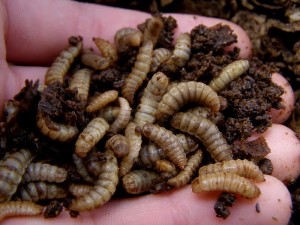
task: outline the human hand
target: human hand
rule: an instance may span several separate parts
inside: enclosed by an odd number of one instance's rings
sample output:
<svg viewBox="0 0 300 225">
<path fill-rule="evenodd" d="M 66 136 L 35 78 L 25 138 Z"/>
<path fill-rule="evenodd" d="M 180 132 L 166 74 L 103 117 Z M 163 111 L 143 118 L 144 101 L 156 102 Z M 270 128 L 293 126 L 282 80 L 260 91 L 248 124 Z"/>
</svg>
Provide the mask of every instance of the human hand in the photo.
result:
<svg viewBox="0 0 300 225">
<path fill-rule="evenodd" d="M 18 0 L 13 1 L 3 0 L 0 4 L 0 27 L 1 31 L 0 42 L 0 106 L 7 99 L 12 98 L 24 84 L 25 79 L 39 80 L 43 81 L 47 67 L 65 46 L 68 39 L 71 35 L 82 35 L 86 47 L 93 47 L 92 36 L 98 36 L 111 41 L 116 30 L 128 26 L 133 27 L 145 20 L 150 15 L 139 12 L 60 0 L 33 0 L 29 2 Z M 231 215 L 225 220 L 216 217 L 213 209 L 218 193 L 207 193 L 193 194 L 190 186 L 166 193 L 119 200 L 112 200 L 99 209 L 84 213 L 75 219 L 70 218 L 67 212 L 63 212 L 59 217 L 46 220 L 41 217 L 12 218 L 5 220 L 1 224 L 73 224 L 77 223 L 88 224 L 233 224 L 287 224 L 291 213 L 291 200 L 286 186 L 280 181 L 272 176 L 266 176 L 266 181 L 258 185 L 262 193 L 259 198 L 251 200 L 238 197 L 237 203 L 231 209 Z M 281 125 L 275 125 L 266 132 L 265 136 L 272 151 L 268 156 L 274 164 L 274 175 L 283 180 L 288 177 L 292 179 L 297 177 L 300 173 L 299 150 L 300 143 L 289 129 Z M 190 15 L 173 15 L 178 23 L 177 35 L 181 32 L 189 31 L 195 26 L 201 23 L 207 26 L 212 26 L 220 22 L 229 24 L 238 36 L 238 45 L 241 49 L 240 57 L 245 58 L 251 53 L 251 47 L 249 39 L 242 29 L 230 23 L 221 20 Z M 279 83 L 284 87 L 288 96 L 284 103 L 288 105 L 293 105 L 293 99 L 290 95 L 291 91 L 283 83 Z M 257 213 L 254 208 L 257 202 L 260 206 L 261 212 Z M 276 133 L 282 138 L 278 145 L 278 137 L 270 134 Z M 284 110 L 281 115 L 288 116 L 288 110 Z"/>
</svg>

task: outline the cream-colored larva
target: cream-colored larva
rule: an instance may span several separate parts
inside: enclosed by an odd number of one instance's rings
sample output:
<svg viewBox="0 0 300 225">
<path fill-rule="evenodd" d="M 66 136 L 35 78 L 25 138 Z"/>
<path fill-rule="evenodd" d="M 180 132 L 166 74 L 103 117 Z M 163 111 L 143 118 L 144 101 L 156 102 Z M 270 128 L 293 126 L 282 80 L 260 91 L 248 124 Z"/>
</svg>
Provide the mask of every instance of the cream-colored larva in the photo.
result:
<svg viewBox="0 0 300 225">
<path fill-rule="evenodd" d="M 111 64 L 110 60 L 102 56 L 101 56 L 90 50 L 86 50 L 82 53 L 81 58 L 81 63 L 96 70 L 104 70 L 108 68 Z"/>
<path fill-rule="evenodd" d="M 69 42 L 70 46 L 66 49 L 62 51 L 59 55 L 54 61 L 46 73 L 45 78 L 45 84 L 48 85 L 53 84 L 51 83 L 58 82 L 63 83 L 65 75 L 66 75 L 70 67 L 74 60 L 80 53 L 82 49 L 83 45 L 82 41 L 82 37 L 78 36 L 78 37 L 73 36 L 69 38 Z"/>
<path fill-rule="evenodd" d="M 146 123 L 143 127 L 142 132 L 143 136 L 154 142 L 164 150 L 169 159 L 179 167 L 179 168 L 184 169 L 185 166 L 187 162 L 186 154 L 185 154 L 184 150 L 176 136 L 170 131 L 164 128 L 154 124 Z"/>
<path fill-rule="evenodd" d="M 78 135 L 79 131 L 77 127 L 55 122 L 48 117 L 44 116 L 40 113 L 38 113 L 37 118 L 37 126 L 42 134 L 46 136 L 52 140 L 61 142 L 65 142 L 69 141 L 73 139 Z"/>
<path fill-rule="evenodd" d="M 102 158 L 103 160 L 101 168 L 101 172 L 99 176 L 96 180 L 92 189 L 86 194 L 73 200 L 68 208 L 68 209 L 81 212 L 84 211 L 92 210 L 103 205 L 108 201 L 109 201 L 113 194 L 115 193 L 117 185 L 119 181 L 118 174 L 118 163 L 116 158 L 114 154 L 111 150 L 107 149 L 103 153 Z"/>
<path fill-rule="evenodd" d="M 111 43 L 110 42 L 99 37 L 93 37 L 93 40 L 98 49 L 104 57 L 110 60 L 110 62 L 116 62 L 118 59 L 118 55 L 117 48 Z"/>
<path fill-rule="evenodd" d="M 85 184 L 79 184 L 71 183 L 68 188 L 69 192 L 75 197 L 77 197 L 77 198 L 85 195 L 89 193 L 89 192 L 93 187 L 93 186 Z"/>
<path fill-rule="evenodd" d="M 107 141 L 105 145 L 105 148 L 108 148 L 112 150 L 117 158 L 121 158 L 125 156 L 129 153 L 129 144 L 128 139 L 124 136 L 120 134 L 116 134 L 107 140 Z"/>
<path fill-rule="evenodd" d="M 119 113 L 120 109 L 120 107 L 118 106 L 107 106 L 99 110 L 97 116 L 100 117 L 104 118 L 108 123 L 110 123 L 114 121 L 117 117 Z"/>
<path fill-rule="evenodd" d="M 162 65 L 165 62 L 171 57 L 172 53 L 169 49 L 163 48 L 158 48 L 153 51 L 152 62 L 151 61 L 150 71 L 153 72 L 157 72 L 157 70 L 161 64 Z"/>
<path fill-rule="evenodd" d="M 214 160 L 218 162 L 222 161 L 231 160 L 232 158 L 232 152 L 231 148 L 219 130 L 217 126 L 207 119 L 202 117 L 196 116 L 190 113 L 183 113 L 179 112 L 174 115 L 171 121 L 171 125 L 175 128 L 194 136 L 200 140 L 204 145 Z"/>
<path fill-rule="evenodd" d="M 125 175 L 122 180 L 124 189 L 129 193 L 132 194 L 138 194 L 151 191 L 150 190 L 150 189 L 154 183 L 155 180 L 159 178 L 158 174 L 155 173 L 150 171 L 142 170 L 133 170 Z"/>
<path fill-rule="evenodd" d="M 186 167 L 175 176 L 167 181 L 168 184 L 176 188 L 182 187 L 188 183 L 191 179 L 193 175 L 197 170 L 199 167 L 203 157 L 202 151 L 198 150 L 189 157 L 187 163 Z"/>
<path fill-rule="evenodd" d="M 119 29 L 115 34 L 114 39 L 115 44 L 119 46 L 126 46 L 135 47 L 139 47 L 143 40 L 143 33 L 139 30 L 133 28 L 127 27 Z"/>
<path fill-rule="evenodd" d="M 192 182 L 192 191 L 195 193 L 206 191 L 223 191 L 240 195 L 240 196 L 245 197 L 250 199 L 257 198 L 261 193 L 259 188 L 253 183 L 249 180 L 236 174 L 232 173 L 211 173 L 209 174 L 201 174 L 196 178 Z"/>
<path fill-rule="evenodd" d="M 250 65 L 249 61 L 247 60 L 239 59 L 241 60 L 237 60 L 224 67 L 219 75 L 219 76 L 216 77 L 212 79 L 208 85 L 209 86 L 215 91 L 217 92 L 221 90 L 232 81 L 244 73 L 249 69 Z"/>
<path fill-rule="evenodd" d="M 67 179 L 68 173 L 66 169 L 53 165 L 45 163 L 41 163 L 37 162 L 35 163 L 31 162 L 28 166 L 26 170 L 26 172 L 23 176 L 23 182 L 40 181 L 54 182 L 59 183 L 63 182 Z"/>
<path fill-rule="evenodd" d="M 121 91 L 122 95 L 125 99 L 127 99 L 131 106 L 132 105 L 133 105 L 135 93 L 140 87 L 143 83 L 146 78 L 148 73 L 150 69 L 151 62 L 153 50 L 153 43 L 149 40 L 144 42 L 140 48 L 133 68 L 131 72 L 126 79 Z"/>
<path fill-rule="evenodd" d="M 159 159 L 161 160 L 157 160 L 156 163 L 155 167 L 158 172 L 160 173 L 160 177 L 165 178 L 163 179 L 168 179 L 173 177 L 177 175 L 178 173 L 177 169 L 174 163 L 168 160 L 164 159 Z"/>
<path fill-rule="evenodd" d="M 27 167 L 33 158 L 33 157 L 32 153 L 28 150 L 26 149 L 22 149 L 14 153 L 7 153 L 4 157 L 0 162 L 0 179 L 1 183 L 0 188 L 0 203 L 2 202 L 9 201 L 14 193 L 15 193 L 19 184 L 21 183 L 22 179 Z"/>
<path fill-rule="evenodd" d="M 140 132 L 136 132 L 137 125 L 133 122 L 129 122 L 125 130 L 125 137 L 127 138 L 129 145 L 129 152 L 126 156 L 121 159 L 120 163 L 120 167 L 119 176 L 122 177 L 130 171 L 138 157 L 141 147 L 142 141 L 142 137 Z"/>
<path fill-rule="evenodd" d="M 140 101 L 141 101 L 137 108 L 137 112 L 135 114 L 133 121 L 139 125 L 139 126 L 143 126 L 146 123 L 154 123 L 155 119 L 155 115 L 157 110 L 158 104 L 167 90 L 168 83 L 169 79 L 168 78 L 165 74 L 161 72 L 156 72 L 149 81 L 145 89 L 142 97 Z"/>
<path fill-rule="evenodd" d="M 231 160 L 222 162 L 218 162 L 216 163 L 203 166 L 199 169 L 199 174 L 218 173 L 222 172 L 227 173 L 234 173 L 238 175 L 246 178 L 251 179 L 257 182 L 261 182 L 265 180 L 262 172 L 257 165 L 251 161 L 238 159 L 236 160 Z"/>
<path fill-rule="evenodd" d="M 0 222 L 4 219 L 8 217 L 23 216 L 34 216 L 39 215 L 43 213 L 44 207 L 40 205 L 36 204 L 32 202 L 24 201 L 11 201 L 9 202 L 5 202 L 0 204 Z"/>
<path fill-rule="evenodd" d="M 146 21 L 146 25 L 143 33 L 144 35 L 144 41 L 148 40 L 152 41 L 153 45 L 154 46 L 155 46 L 159 38 L 159 37 L 164 25 L 161 17 L 157 17 L 153 16 L 152 17 L 147 19 Z"/>
<path fill-rule="evenodd" d="M 148 169 L 154 167 L 155 167 L 156 163 L 157 160 L 164 159 L 167 157 L 165 152 L 162 148 L 157 146 L 155 143 L 151 142 L 150 142 L 147 144 L 142 145 L 139 155 L 137 163 L 141 168 L 145 168 Z"/>
<path fill-rule="evenodd" d="M 86 109 L 87 112 L 95 112 L 99 110 L 104 107 L 110 103 L 114 101 L 118 98 L 118 91 L 114 90 L 110 90 L 93 97 L 87 106 Z"/>
<path fill-rule="evenodd" d="M 80 69 L 73 74 L 70 80 L 69 87 L 70 90 L 77 90 L 76 98 L 77 98 L 82 101 L 86 101 L 88 99 L 89 91 L 91 76 L 93 72 L 92 70 L 87 68 L 82 68 L 84 69 Z"/>
<path fill-rule="evenodd" d="M 218 112 L 220 108 L 220 100 L 216 92 L 209 87 L 205 84 L 201 82 L 190 81 L 188 82 L 182 82 L 172 88 L 165 94 L 160 102 L 159 102 L 157 110 L 156 117 L 159 120 L 163 119 L 166 117 L 171 116 L 180 110 L 180 108 L 188 103 L 197 103 L 197 104 L 209 107 L 214 112 Z"/>
<path fill-rule="evenodd" d="M 82 158 L 81 158 L 75 154 L 72 154 L 73 164 L 74 162 L 75 168 L 77 172 L 81 177 L 84 181 L 91 183 L 93 183 L 94 180 L 93 179 L 90 175 L 84 163 Z"/>
<path fill-rule="evenodd" d="M 86 127 L 79 135 L 77 140 L 75 144 L 75 152 L 78 156 L 82 158 L 86 157 L 87 153 L 94 147 L 105 134 L 108 130 L 109 128 L 109 124 L 102 118 L 100 117 L 96 117 L 90 121 Z"/>
</svg>

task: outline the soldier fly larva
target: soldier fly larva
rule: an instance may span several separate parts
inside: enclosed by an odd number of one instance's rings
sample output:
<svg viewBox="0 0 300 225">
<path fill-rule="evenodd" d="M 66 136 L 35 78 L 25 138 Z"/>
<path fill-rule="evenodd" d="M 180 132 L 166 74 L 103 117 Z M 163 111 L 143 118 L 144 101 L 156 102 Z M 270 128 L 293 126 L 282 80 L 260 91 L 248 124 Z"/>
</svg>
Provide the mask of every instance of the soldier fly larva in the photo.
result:
<svg viewBox="0 0 300 225">
<path fill-rule="evenodd" d="M 119 113 L 120 107 L 118 106 L 107 106 L 103 108 L 98 111 L 98 115 L 96 116 L 104 118 L 108 123 L 110 123 L 114 121 L 117 117 Z"/>
<path fill-rule="evenodd" d="M 69 42 L 70 46 L 65 50 L 62 51 L 59 55 L 54 61 L 46 73 L 45 78 L 45 84 L 48 85 L 53 84 L 51 83 L 58 82 L 63 83 L 64 78 L 68 71 L 75 58 L 79 55 L 82 49 L 83 44 L 82 43 L 82 37 L 78 36 L 78 37 L 73 36 L 69 38 Z"/>
<path fill-rule="evenodd" d="M 156 72 L 159 67 L 171 57 L 172 53 L 169 49 L 163 48 L 158 48 L 153 51 L 152 62 L 151 61 L 150 71 L 152 72 Z"/>
<path fill-rule="evenodd" d="M 155 165 L 156 170 L 160 173 L 160 177 L 168 179 L 174 177 L 178 172 L 176 167 L 174 163 L 169 161 L 165 159 L 161 159 L 156 161 L 156 167 Z"/>
<path fill-rule="evenodd" d="M 68 188 L 69 192 L 75 197 L 77 197 L 77 198 L 85 195 L 89 193 L 89 192 L 93 187 L 93 186 L 85 184 L 79 184 L 71 183 Z"/>
<path fill-rule="evenodd" d="M 214 160 L 218 162 L 221 161 L 232 160 L 232 151 L 229 145 L 219 130 L 217 126 L 207 119 L 202 117 L 196 116 L 190 113 L 185 113 L 179 112 L 174 115 L 171 121 L 171 125 L 175 128 L 194 136 L 198 138 L 204 145 Z"/>
<path fill-rule="evenodd" d="M 105 147 L 111 149 L 114 153 L 117 158 L 120 158 L 126 156 L 129 152 L 129 145 L 128 141 L 126 137 L 120 134 L 116 134 L 107 140 Z"/>
<path fill-rule="evenodd" d="M 156 163 L 157 160 L 164 159 L 167 157 L 164 150 L 160 147 L 158 147 L 155 143 L 151 142 L 150 142 L 147 144 L 142 145 L 137 163 L 137 164 L 143 168 L 149 169 L 150 168 L 155 167 Z"/>
<path fill-rule="evenodd" d="M 170 131 L 164 128 L 154 124 L 146 123 L 143 127 L 142 132 L 143 136 L 154 142 L 163 149 L 170 160 L 176 164 L 179 168 L 184 169 L 185 166 L 187 162 L 186 154 L 185 154 L 184 150 L 176 136 Z"/>
<path fill-rule="evenodd" d="M 84 65 L 92 68 L 96 70 L 103 70 L 107 69 L 110 65 L 111 64 L 110 60 L 104 57 L 97 54 L 91 50 L 86 50 L 82 53 L 81 57 L 81 61 Z"/>
<path fill-rule="evenodd" d="M 87 112 L 93 112 L 97 111 L 102 108 L 109 104 L 110 103 L 114 101 L 118 98 L 118 91 L 114 90 L 110 90 L 93 97 L 87 106 L 86 109 Z"/>
<path fill-rule="evenodd" d="M 89 174 L 93 176 L 91 177 L 98 177 L 101 171 L 101 158 L 102 153 L 100 152 L 94 151 L 90 151 L 87 155 L 83 160 L 83 162 L 86 166 L 86 168 Z"/>
<path fill-rule="evenodd" d="M 139 30 L 133 28 L 127 27 L 126 28 L 122 28 L 118 30 L 115 34 L 114 39 L 115 44 L 119 46 L 124 46 L 139 47 L 142 42 L 143 38 L 143 33 Z"/>
<path fill-rule="evenodd" d="M 93 71 L 87 68 L 84 68 L 77 71 L 72 75 L 69 85 L 69 89 L 72 90 L 77 90 L 77 94 L 76 96 L 79 100 L 86 101 L 88 97 L 90 84 L 91 76 L 93 72 Z"/>
<path fill-rule="evenodd" d="M 232 173 L 213 173 L 209 174 L 201 174 L 196 178 L 192 182 L 192 191 L 195 193 L 206 191 L 225 191 L 231 193 L 237 194 L 243 197 L 250 198 L 250 199 L 257 198 L 261 193 L 259 188 L 253 183 L 249 180 L 236 174 Z"/>
<path fill-rule="evenodd" d="M 93 182 L 93 178 L 90 175 L 85 165 L 84 164 L 83 159 L 78 156 L 75 154 L 72 155 L 73 162 L 75 166 L 75 168 L 77 172 L 81 177 L 85 181 L 91 183 Z"/>
<path fill-rule="evenodd" d="M 146 25 L 143 33 L 144 35 L 144 41 L 148 40 L 152 41 L 153 45 L 155 46 L 158 40 L 160 34 L 162 30 L 164 25 L 161 17 L 157 17 L 153 16 L 152 17 L 147 19 L 146 21 Z"/>
<path fill-rule="evenodd" d="M 188 82 L 182 82 L 172 88 L 165 94 L 160 102 L 159 101 L 156 117 L 158 120 L 163 119 L 166 117 L 171 116 L 181 109 L 180 108 L 188 103 L 195 103 L 209 107 L 214 112 L 218 112 L 220 108 L 220 100 L 216 92 L 209 87 L 205 84 L 201 82 L 190 81 Z"/>
<path fill-rule="evenodd" d="M 105 134 L 108 130 L 109 129 L 109 125 L 103 118 L 99 117 L 96 117 L 90 121 L 87 126 L 79 135 L 77 140 L 75 144 L 75 152 L 80 158 L 86 157 L 87 153 L 91 150 L 91 148 L 95 146 L 98 142 Z"/>
<path fill-rule="evenodd" d="M 126 79 L 121 91 L 124 98 L 126 98 L 130 104 L 131 105 L 133 105 L 135 93 L 140 87 L 145 79 L 150 69 L 151 62 L 153 49 L 153 43 L 149 40 L 143 43 L 139 50 L 134 67 L 133 67 L 131 72 Z"/>
<path fill-rule="evenodd" d="M 111 43 L 110 42 L 99 37 L 93 37 L 93 40 L 96 45 L 98 49 L 105 58 L 109 59 L 110 62 L 116 62 L 118 59 L 118 55 L 117 48 Z"/>
<path fill-rule="evenodd" d="M 222 69 L 221 73 L 216 77 L 212 79 L 208 85 L 215 91 L 217 92 L 221 90 L 228 84 L 235 79 L 244 73 L 249 69 L 250 65 L 248 60 L 244 60 L 240 59 L 242 60 L 237 60 L 231 63 Z"/>
<path fill-rule="evenodd" d="M 87 194 L 77 198 L 73 199 L 69 207 L 67 207 L 71 210 L 80 212 L 94 209 L 101 206 L 110 200 L 110 199 L 116 190 L 116 187 L 119 181 L 118 174 L 118 163 L 116 158 L 114 154 L 111 150 L 107 149 L 103 153 L 102 157 L 103 161 L 101 167 L 101 172 L 99 176 L 96 180 L 93 187 Z"/>
</svg>

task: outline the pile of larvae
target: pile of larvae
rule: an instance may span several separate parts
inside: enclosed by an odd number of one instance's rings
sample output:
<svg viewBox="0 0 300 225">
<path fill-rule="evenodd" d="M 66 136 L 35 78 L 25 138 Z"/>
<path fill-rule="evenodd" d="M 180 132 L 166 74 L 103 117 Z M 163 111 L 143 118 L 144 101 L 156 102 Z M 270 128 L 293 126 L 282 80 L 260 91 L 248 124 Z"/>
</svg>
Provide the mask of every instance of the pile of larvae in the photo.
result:
<svg viewBox="0 0 300 225">
<path fill-rule="evenodd" d="M 135 28 L 121 28 L 115 34 L 114 43 L 98 37 L 92 38 L 96 49 L 84 48 L 82 36 L 73 36 L 69 38 L 67 47 L 61 51 L 45 74 L 45 83 L 26 80 L 25 85 L 15 97 L 6 101 L 4 107 L 4 116 L 0 125 L 0 220 L 12 216 L 29 216 L 43 214 L 45 218 L 56 217 L 64 209 L 70 212 L 70 216 L 75 217 L 82 212 L 99 208 L 112 198 L 117 198 L 159 193 L 179 188 L 191 183 L 192 191 L 196 193 L 216 190 L 230 195 L 226 201 L 217 204 L 215 208 L 217 215 L 225 218 L 230 214 L 226 206 L 231 206 L 236 194 L 246 198 L 257 198 L 261 192 L 254 182 L 264 182 L 264 173 L 272 172 L 272 164 L 264 156 L 270 152 L 263 138 L 250 142 L 244 140 L 254 131 L 262 132 L 271 125 L 269 111 L 270 107 L 279 108 L 282 90 L 271 81 L 270 76 L 271 70 L 256 59 L 249 60 L 239 59 L 239 48 L 228 50 L 228 46 L 238 41 L 237 37 L 228 25 L 219 24 L 209 27 L 200 24 L 189 33 L 182 33 L 174 40 L 174 32 L 178 22 L 172 17 L 159 14 L 152 16 Z M 253 102 L 259 103 L 260 112 Z M 232 143 L 238 139 L 240 144 Z M 247 103 L 251 101 L 253 109 Z"/>
</svg>

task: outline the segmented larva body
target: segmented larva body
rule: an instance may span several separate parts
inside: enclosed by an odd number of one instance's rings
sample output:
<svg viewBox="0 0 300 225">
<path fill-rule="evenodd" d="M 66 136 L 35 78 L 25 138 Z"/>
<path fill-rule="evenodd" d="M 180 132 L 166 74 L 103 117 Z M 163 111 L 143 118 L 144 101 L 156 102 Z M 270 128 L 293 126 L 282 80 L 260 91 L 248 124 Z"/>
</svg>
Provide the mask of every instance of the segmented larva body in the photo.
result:
<svg viewBox="0 0 300 225">
<path fill-rule="evenodd" d="M 221 73 L 216 77 L 212 79 L 208 85 L 214 90 L 217 92 L 221 90 L 232 81 L 244 73 L 249 69 L 250 65 L 249 61 L 247 60 L 239 59 L 241 60 L 237 60 L 231 63 L 222 69 Z"/>
<path fill-rule="evenodd" d="M 150 68 L 151 73 L 152 72 L 156 72 L 159 67 L 171 57 L 172 53 L 169 49 L 163 48 L 158 48 L 153 51 L 152 60 Z"/>
<path fill-rule="evenodd" d="M 36 162 L 38 163 L 30 163 L 27 168 L 26 172 L 23 176 L 23 182 L 40 181 L 44 181 L 60 183 L 65 181 L 67 179 L 68 173 L 66 169 L 53 165 L 52 165 L 45 163 L 40 163 Z"/>
<path fill-rule="evenodd" d="M 169 80 L 167 76 L 161 72 L 157 72 L 159 73 L 155 73 L 149 81 L 145 89 L 139 105 L 137 108 L 137 111 L 133 120 L 136 123 L 140 126 L 142 126 L 146 123 L 154 123 L 158 104 L 167 90 L 168 83 Z"/>
<path fill-rule="evenodd" d="M 93 186 L 85 184 L 77 184 L 73 183 L 71 184 L 70 184 L 68 189 L 71 194 L 76 197 L 77 197 L 77 198 L 85 195 L 88 194 L 93 187 Z"/>
<path fill-rule="evenodd" d="M 0 179 L 1 183 L 0 188 L 0 202 L 2 202 L 9 201 L 14 193 L 15 193 L 19 184 L 21 183 L 22 179 L 27 167 L 33 158 L 33 157 L 30 151 L 26 149 L 22 149 L 17 152 L 13 153 L 7 153 L 4 157 L 0 162 Z"/>
<path fill-rule="evenodd" d="M 31 182 L 21 187 L 18 192 L 18 197 L 23 201 L 29 201 L 36 202 L 40 200 L 51 199 L 59 199 L 64 198 L 67 196 L 67 192 L 64 188 L 60 187 L 56 184 L 54 184 L 43 182 Z"/>
<path fill-rule="evenodd" d="M 99 117 L 96 117 L 90 121 L 86 127 L 80 134 L 75 144 L 75 152 L 78 156 L 82 158 L 86 157 L 87 153 L 94 147 L 105 134 L 108 130 L 109 129 L 109 125 L 103 118 Z"/>
<path fill-rule="evenodd" d="M 124 98 L 119 96 L 118 101 L 120 108 L 119 113 L 115 120 L 111 125 L 109 131 L 110 133 L 115 134 L 124 129 L 127 125 L 131 117 L 131 112 L 132 110 L 130 106 L 128 101 Z"/>
<path fill-rule="evenodd" d="M 86 109 L 87 112 L 95 112 L 99 110 L 104 107 L 110 103 L 114 101 L 118 98 L 118 91 L 114 90 L 110 90 L 93 97 L 87 106 Z"/>
<path fill-rule="evenodd" d="M 201 82 L 190 81 L 188 82 L 182 82 L 172 88 L 165 94 L 160 102 L 159 102 L 157 110 L 156 117 L 159 120 L 172 115 L 179 111 L 181 107 L 188 103 L 195 103 L 209 107 L 214 112 L 218 112 L 220 108 L 220 100 L 216 92 L 209 87 L 205 84 Z"/>
<path fill-rule="evenodd" d="M 44 207 L 40 205 L 36 204 L 32 202 L 24 201 L 8 201 L 10 202 L 5 202 L 0 204 L 0 222 L 4 219 L 8 217 L 23 216 L 34 216 L 39 215 L 43 213 Z"/>
<path fill-rule="evenodd" d="M 134 122 L 129 122 L 125 130 L 125 137 L 127 138 L 129 146 L 129 152 L 126 156 L 121 159 L 120 164 L 120 169 L 119 176 L 122 177 L 130 171 L 134 164 L 139 154 L 141 147 L 142 141 L 142 137 L 140 133 L 135 131 L 137 126 Z"/>
<path fill-rule="evenodd" d="M 174 163 L 169 161 L 165 159 L 161 159 L 156 161 L 156 166 L 155 166 L 157 171 L 159 172 L 161 177 L 164 178 L 168 179 L 177 175 L 178 173 L 177 169 Z"/>
<path fill-rule="evenodd" d="M 120 134 L 115 134 L 117 135 L 114 135 L 106 141 L 105 148 L 108 148 L 112 150 L 117 158 L 121 158 L 125 156 L 129 153 L 129 144 L 128 139 L 124 136 Z"/>
<path fill-rule="evenodd" d="M 104 118 L 108 123 L 110 123 L 114 121 L 117 117 L 119 113 L 120 109 L 120 107 L 118 106 L 107 106 L 99 110 L 97 116 L 100 117 Z"/>
<path fill-rule="evenodd" d="M 115 44 L 119 46 L 124 46 L 139 47 L 143 40 L 143 33 L 139 30 L 133 28 L 125 27 L 127 28 L 122 28 L 118 30 L 115 34 L 114 39 Z"/>
<path fill-rule="evenodd" d="M 57 123 L 53 121 L 48 117 L 42 116 L 42 114 L 38 112 L 37 119 L 37 126 L 42 134 L 46 136 L 52 140 L 62 142 L 66 142 L 73 139 L 74 138 L 78 135 L 79 131 L 77 127 L 75 126 L 66 125 L 61 123 Z"/>
<path fill-rule="evenodd" d="M 48 85 L 53 84 L 51 83 L 58 82 L 63 83 L 64 78 L 68 71 L 75 58 L 79 55 L 82 49 L 83 45 L 82 41 L 82 37 L 78 36 L 78 37 L 73 36 L 69 38 L 69 42 L 70 46 L 66 49 L 62 51 L 59 55 L 54 61 L 47 71 L 45 77 L 45 84 Z"/>
<path fill-rule="evenodd" d="M 144 42 L 140 48 L 133 68 L 131 72 L 125 80 L 125 82 L 122 88 L 121 92 L 124 98 L 128 100 L 128 101 L 132 106 L 134 100 L 134 96 L 136 92 L 143 83 L 144 79 L 145 80 L 150 69 L 151 62 L 153 49 L 153 43 L 149 40 Z"/>
<path fill-rule="evenodd" d="M 84 162 L 83 162 L 86 166 L 88 173 L 94 177 L 98 177 L 101 171 L 101 153 L 94 151 L 91 152 L 90 151 L 86 158 L 83 159 Z"/>
<path fill-rule="evenodd" d="M 98 37 L 93 37 L 93 40 L 98 49 L 105 58 L 109 59 L 110 62 L 116 62 L 118 59 L 118 53 L 117 49 L 113 44 L 108 41 Z"/>
<path fill-rule="evenodd" d="M 176 164 L 179 168 L 184 169 L 185 166 L 187 162 L 186 154 L 185 154 L 184 150 L 176 136 L 170 131 L 164 128 L 154 124 L 146 123 L 143 127 L 142 132 L 143 136 L 154 142 L 163 149 L 170 160 Z"/>
<path fill-rule="evenodd" d="M 77 94 L 76 96 L 79 100 L 84 101 L 86 101 L 88 97 L 90 84 L 91 76 L 93 72 L 93 71 L 87 68 L 84 68 L 77 71 L 72 75 L 69 85 L 69 89 L 72 90 L 77 90 Z"/>
<path fill-rule="evenodd" d="M 122 180 L 124 189 L 129 193 L 132 194 L 138 194 L 146 192 L 148 192 L 152 186 L 155 180 L 159 177 L 156 173 L 144 170 L 135 170 L 128 173 L 124 176 Z"/>
<path fill-rule="evenodd" d="M 89 174 L 89 173 L 85 165 L 84 164 L 83 159 L 79 157 L 75 154 L 72 155 L 74 166 L 75 164 L 75 168 L 77 172 L 86 182 L 93 183 L 94 180 L 93 179 Z"/>
<path fill-rule="evenodd" d="M 190 113 L 183 113 L 179 112 L 174 115 L 171 121 L 171 125 L 175 128 L 194 136 L 200 140 L 204 145 L 214 160 L 218 162 L 223 161 L 232 160 L 232 152 L 230 147 L 220 131 L 217 126 L 207 119 L 202 117 L 196 116 Z"/>
<path fill-rule="evenodd" d="M 251 161 L 238 159 L 236 160 L 231 160 L 222 162 L 218 162 L 213 164 L 211 164 L 204 166 L 199 169 L 199 174 L 218 173 L 222 172 L 227 173 L 234 173 L 240 176 L 257 181 L 257 182 L 261 182 L 265 180 L 263 174 L 257 165 Z"/>
<path fill-rule="evenodd" d="M 179 133 L 180 134 L 176 134 L 176 136 L 178 139 L 186 154 L 193 152 L 198 149 L 199 143 L 198 145 L 198 140 L 194 137 L 187 134 Z"/>
<path fill-rule="evenodd" d="M 214 173 L 210 174 L 201 174 L 196 178 L 192 182 L 192 191 L 195 193 L 206 191 L 223 191 L 240 195 L 240 196 L 245 197 L 250 199 L 257 198 L 261 193 L 259 188 L 249 180 L 236 174 L 232 173 Z"/>
<path fill-rule="evenodd" d="M 87 194 L 72 200 L 71 204 L 69 207 L 70 210 L 79 211 L 79 212 L 84 211 L 91 210 L 101 206 L 110 200 L 111 196 L 115 193 L 117 185 L 119 181 L 118 174 L 118 163 L 116 158 L 114 154 L 111 150 L 107 149 L 103 152 L 102 158 L 103 156 L 103 162 L 101 168 L 101 172 L 95 183 L 93 187 Z"/>
<path fill-rule="evenodd" d="M 146 21 L 146 25 L 144 31 L 144 41 L 148 40 L 152 41 L 153 45 L 154 46 L 155 46 L 157 42 L 164 25 L 161 17 L 156 17 L 152 16 L 152 17 L 147 19 Z"/>
<path fill-rule="evenodd" d="M 81 56 L 81 63 L 96 70 L 104 70 L 108 68 L 111 64 L 110 60 L 91 51 L 86 50 Z"/>
<path fill-rule="evenodd" d="M 187 164 L 184 170 L 180 171 L 179 174 L 172 178 L 167 181 L 168 184 L 172 186 L 177 188 L 182 187 L 188 183 L 191 179 L 193 175 L 197 170 L 199 167 L 202 160 L 203 156 L 202 152 L 198 150 L 190 156 L 187 162 Z"/>
<path fill-rule="evenodd" d="M 158 160 L 167 158 L 165 151 L 161 148 L 156 145 L 155 143 L 151 142 L 150 143 L 142 146 L 140 151 L 138 160 L 137 164 L 142 167 L 148 169 L 154 167 L 155 167 L 157 159 Z"/>
</svg>

